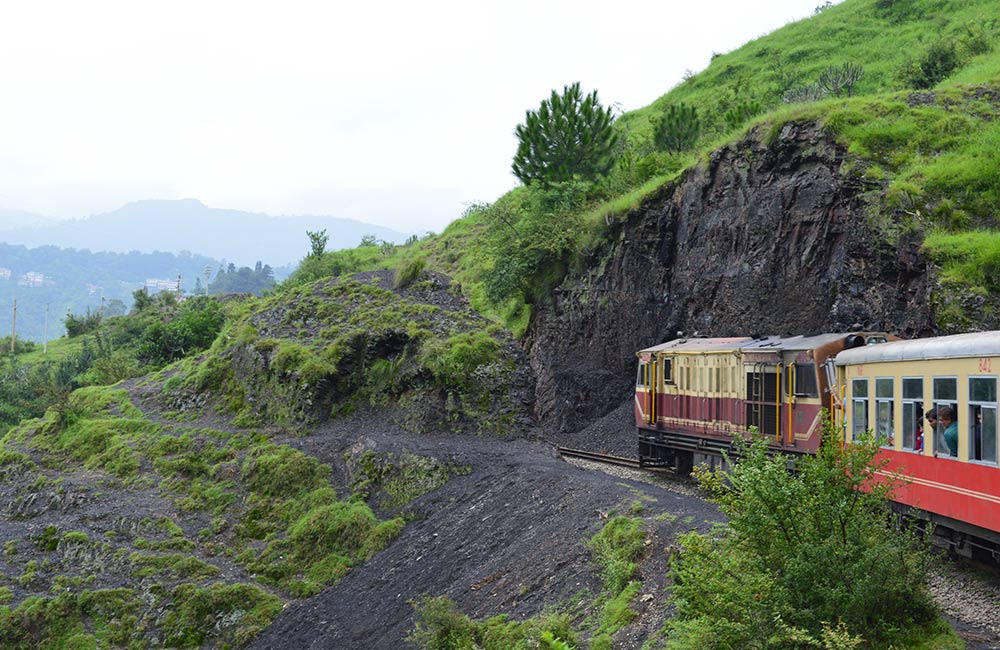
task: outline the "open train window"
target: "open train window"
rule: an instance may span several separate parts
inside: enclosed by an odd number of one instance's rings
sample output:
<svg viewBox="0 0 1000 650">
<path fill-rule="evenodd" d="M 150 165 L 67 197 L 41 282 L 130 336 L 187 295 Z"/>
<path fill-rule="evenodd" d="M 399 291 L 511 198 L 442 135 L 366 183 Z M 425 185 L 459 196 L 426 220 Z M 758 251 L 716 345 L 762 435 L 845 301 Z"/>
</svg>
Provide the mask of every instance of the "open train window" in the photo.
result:
<svg viewBox="0 0 1000 650">
<path fill-rule="evenodd" d="M 852 382 L 852 439 L 856 439 L 869 429 L 868 420 L 868 379 L 854 379 Z"/>
<path fill-rule="evenodd" d="M 672 359 L 668 357 L 663 359 L 662 358 L 663 378 L 664 383 L 670 384 L 674 383 L 672 363 Z"/>
<path fill-rule="evenodd" d="M 997 465 L 998 455 L 997 426 L 997 379 L 993 377 L 969 377 L 969 424 L 968 429 L 969 459 Z"/>
<path fill-rule="evenodd" d="M 902 382 L 902 413 L 903 417 L 902 430 L 902 449 L 909 451 L 919 451 L 923 449 L 923 378 L 911 378 L 903 377 Z"/>
<path fill-rule="evenodd" d="M 936 428 L 933 433 L 934 443 L 934 451 L 941 455 L 957 457 L 957 449 L 949 447 L 945 438 L 943 424 L 940 418 L 940 410 L 944 407 L 950 407 L 955 417 L 959 417 L 957 406 L 957 377 L 933 377 L 933 398 L 934 408 L 938 411 L 939 415 Z M 957 440 L 955 443 L 957 448 Z"/>
<path fill-rule="evenodd" d="M 881 446 L 894 446 L 894 409 L 893 378 L 875 378 L 876 424 L 875 432 L 877 444 Z"/>
<path fill-rule="evenodd" d="M 638 387 L 645 387 L 646 381 L 647 363 L 640 362 L 638 366 L 636 385 Z"/>
<path fill-rule="evenodd" d="M 794 366 L 794 395 L 799 396 L 814 398 L 819 396 L 815 365 L 811 363 L 796 363 Z"/>
</svg>

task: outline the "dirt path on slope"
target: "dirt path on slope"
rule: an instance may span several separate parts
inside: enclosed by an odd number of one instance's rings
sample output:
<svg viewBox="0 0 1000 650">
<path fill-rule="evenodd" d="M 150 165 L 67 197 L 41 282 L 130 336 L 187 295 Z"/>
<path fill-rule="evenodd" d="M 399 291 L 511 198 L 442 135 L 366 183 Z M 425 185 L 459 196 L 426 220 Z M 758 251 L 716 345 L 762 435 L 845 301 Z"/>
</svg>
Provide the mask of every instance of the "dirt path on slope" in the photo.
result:
<svg viewBox="0 0 1000 650">
<path fill-rule="evenodd" d="M 355 422 L 353 426 L 342 422 L 302 438 L 283 441 L 336 466 L 343 462 L 343 450 L 359 446 L 397 453 L 403 450 L 472 466 L 472 472 L 413 502 L 408 509 L 415 518 L 391 546 L 317 596 L 291 605 L 250 647 L 261 649 L 325 648 L 394 650 L 406 646 L 405 638 L 414 625 L 412 601 L 423 595 L 451 597 L 470 616 L 479 619 L 505 612 L 518 621 L 538 613 L 548 605 L 577 603 L 584 592 L 598 593 L 601 580 L 594 574 L 585 540 L 598 531 L 612 511 L 622 512 L 639 502 L 651 539 L 643 575 L 643 593 L 654 596 L 634 605 L 646 611 L 616 638 L 615 647 L 637 647 L 643 637 L 663 619 L 662 590 L 665 586 L 667 550 L 676 533 L 696 528 L 705 531 L 720 515 L 713 505 L 654 486 L 577 468 L 557 457 L 550 445 L 533 441 L 447 435 L 414 436 L 388 426 Z"/>
</svg>

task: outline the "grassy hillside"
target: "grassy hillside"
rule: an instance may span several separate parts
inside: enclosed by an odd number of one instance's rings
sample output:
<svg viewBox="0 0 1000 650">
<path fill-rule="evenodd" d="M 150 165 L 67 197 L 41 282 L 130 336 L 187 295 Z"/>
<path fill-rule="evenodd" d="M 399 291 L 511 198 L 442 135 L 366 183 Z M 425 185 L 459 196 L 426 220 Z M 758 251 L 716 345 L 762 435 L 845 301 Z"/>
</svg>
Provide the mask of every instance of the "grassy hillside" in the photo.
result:
<svg viewBox="0 0 1000 650">
<path fill-rule="evenodd" d="M 781 106 L 785 93 L 814 83 L 828 66 L 853 63 L 863 66 L 864 73 L 853 90 L 855 95 L 865 96 L 889 93 L 911 87 L 904 72 L 938 43 L 953 43 L 961 66 L 944 80 L 943 85 L 985 83 L 1000 80 L 1000 53 L 992 49 L 997 37 L 999 5 L 993 0 L 846 0 L 811 17 L 788 25 L 731 52 L 716 56 L 706 70 L 691 76 L 647 107 L 623 116 L 619 125 L 629 127 L 638 141 L 649 137 L 649 119 L 672 103 L 685 102 L 699 108 L 714 133 L 726 134 L 725 113 L 741 102 L 759 102 L 766 111 Z"/>
<path fill-rule="evenodd" d="M 728 53 L 644 109 L 622 116 L 617 124 L 626 137 L 614 170 L 597 182 L 572 181 L 548 187 L 518 187 L 489 205 L 474 205 L 442 233 L 400 245 L 371 242 L 357 248 L 308 257 L 290 280 L 268 297 L 226 301 L 203 298 L 177 304 L 165 296 L 140 307 L 133 316 L 79 323 L 78 336 L 4 360 L 0 375 L 0 484 L 20 526 L 4 540 L 5 570 L 0 575 L 0 637 L 16 639 L 17 647 L 139 645 L 152 635 L 176 646 L 241 643 L 267 624 L 288 600 L 315 593 L 385 546 L 402 528 L 405 503 L 467 470 L 418 458 L 387 464 L 367 453 L 346 460 L 347 476 L 267 436 L 278 431 L 299 433 L 317 421 L 358 408 L 391 406 L 409 429 L 509 431 L 525 421 L 531 379 L 522 352 L 500 324 L 521 336 L 532 314 L 568 274 L 589 271 L 613 223 L 651 194 L 665 191 L 719 147 L 737 147 L 747 137 L 770 143 L 788 122 L 818 123 L 851 153 L 842 173 L 856 183 L 867 215 L 885 241 L 920 240 L 946 286 L 938 314 L 946 328 L 971 325 L 948 296 L 1000 294 L 1000 145 L 1000 55 L 996 1 L 848 0 Z M 595 632 L 608 638 L 630 618 L 632 563 L 645 537 L 617 517 L 591 543 L 622 580 L 609 581 L 599 598 L 605 605 Z M 698 108 L 702 134 L 689 147 L 671 152 L 655 150 L 652 127 L 666 109 L 681 102 Z M 813 84 L 831 66 L 849 63 L 865 69 L 851 94 L 787 103 L 785 97 Z M 75 509 L 55 525 L 40 517 L 67 504 Z M 619 539 L 621 554 L 600 549 L 611 535 Z M 113 388 L 95 387 L 145 375 L 144 379 Z M 349 278 L 359 271 L 393 270 Z"/>
<path fill-rule="evenodd" d="M 491 205 L 474 206 L 441 234 L 402 246 L 367 247 L 308 260 L 289 283 L 372 268 L 398 268 L 420 258 L 430 267 L 455 276 L 475 308 L 521 335 L 527 327 L 533 307 L 546 298 L 570 268 L 583 269 L 606 235 L 607 225 L 720 147 L 735 145 L 744 137 L 772 140 L 788 122 L 817 122 L 848 149 L 852 157 L 844 172 L 855 177 L 869 216 L 890 244 L 903 235 L 926 241 L 924 251 L 936 265 L 950 295 L 985 294 L 1000 289 L 993 273 L 969 270 L 993 268 L 1000 259 L 1000 238 L 994 216 L 1000 213 L 1000 125 L 994 118 L 1000 106 L 1000 4 L 989 0 L 848 0 L 714 58 L 707 69 L 690 77 L 645 108 L 621 116 L 616 125 L 625 136 L 617 164 L 608 177 L 594 183 L 574 182 L 548 188 L 518 187 Z M 701 124 L 700 137 L 687 150 L 668 152 L 655 150 L 653 124 L 673 105 L 696 106 Z M 802 102 L 803 90 L 812 87 L 831 66 L 858 65 L 864 72 L 850 91 Z M 939 311 L 943 329 L 959 329 L 971 325 L 958 307 L 944 302 Z"/>
</svg>

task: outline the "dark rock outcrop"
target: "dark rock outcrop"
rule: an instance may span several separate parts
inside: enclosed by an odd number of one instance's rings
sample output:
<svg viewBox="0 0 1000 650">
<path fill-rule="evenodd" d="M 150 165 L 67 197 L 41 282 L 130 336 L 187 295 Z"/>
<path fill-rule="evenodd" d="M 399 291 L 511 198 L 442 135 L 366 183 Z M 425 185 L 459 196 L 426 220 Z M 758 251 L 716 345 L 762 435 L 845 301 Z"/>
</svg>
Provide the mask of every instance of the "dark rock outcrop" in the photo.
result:
<svg viewBox="0 0 1000 650">
<path fill-rule="evenodd" d="M 613 226 L 606 245 L 585 275 L 569 276 L 555 293 L 551 305 L 540 307 L 525 343 L 536 375 L 536 415 L 556 429 L 573 430 L 616 407 L 630 393 L 636 350 L 676 337 L 677 331 L 708 336 L 763 334 L 800 334 L 845 330 L 859 325 L 909 336 L 934 334 L 935 328 L 928 300 L 928 269 L 917 242 L 904 238 L 894 245 L 874 229 L 862 206 L 857 176 L 841 172 L 847 153 L 815 124 L 788 124 L 769 145 L 757 133 L 717 151 L 675 183 L 666 186 Z"/>
</svg>

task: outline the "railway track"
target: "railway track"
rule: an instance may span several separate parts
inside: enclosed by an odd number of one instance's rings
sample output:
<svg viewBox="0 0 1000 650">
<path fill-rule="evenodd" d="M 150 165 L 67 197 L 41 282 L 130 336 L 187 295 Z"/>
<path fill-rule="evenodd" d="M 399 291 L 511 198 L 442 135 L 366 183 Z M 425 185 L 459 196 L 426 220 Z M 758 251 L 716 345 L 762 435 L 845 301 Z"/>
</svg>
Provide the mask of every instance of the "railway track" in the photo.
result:
<svg viewBox="0 0 1000 650">
<path fill-rule="evenodd" d="M 595 462 L 626 467 L 637 469 L 647 469 L 640 467 L 638 459 L 603 454 L 601 453 L 564 447 L 556 447 L 561 456 L 581 459 Z"/>
<path fill-rule="evenodd" d="M 557 446 L 557 450 L 563 457 L 579 459 L 609 465 L 624 467 L 663 477 L 669 476 L 685 482 L 691 482 L 690 479 L 678 477 L 672 469 L 665 467 L 659 467 L 641 466 L 638 459 L 611 455 L 597 452 Z"/>
</svg>

